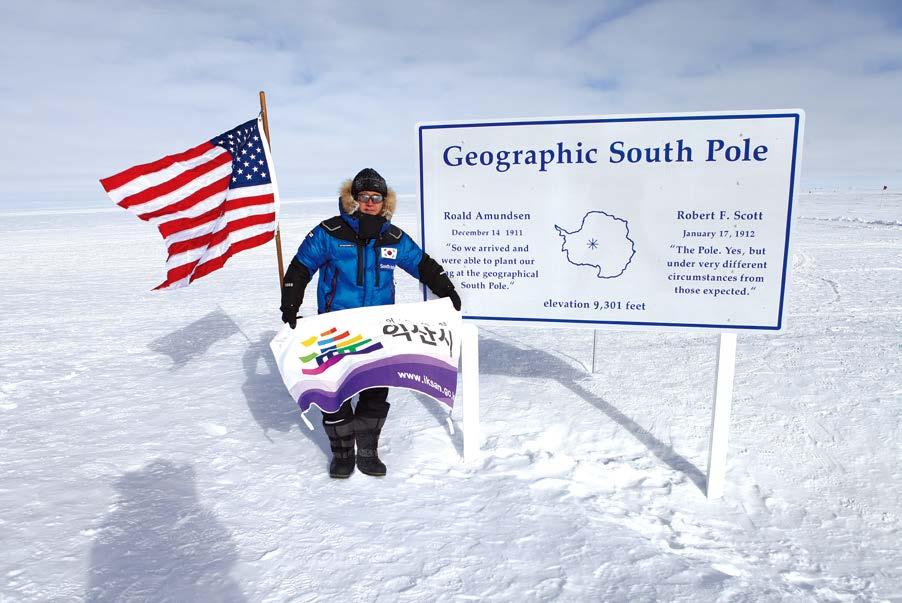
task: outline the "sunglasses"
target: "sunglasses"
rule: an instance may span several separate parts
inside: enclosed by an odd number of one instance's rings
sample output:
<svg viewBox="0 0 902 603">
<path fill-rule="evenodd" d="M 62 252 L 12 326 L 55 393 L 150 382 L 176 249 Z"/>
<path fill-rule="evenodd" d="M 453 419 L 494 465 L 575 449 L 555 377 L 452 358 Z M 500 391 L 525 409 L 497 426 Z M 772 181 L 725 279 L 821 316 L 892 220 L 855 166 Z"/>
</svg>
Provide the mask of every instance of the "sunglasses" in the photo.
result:
<svg viewBox="0 0 902 603">
<path fill-rule="evenodd" d="M 384 198 L 382 194 L 374 194 L 370 195 L 362 193 L 360 193 L 356 196 L 356 200 L 360 203 L 366 203 L 371 202 L 375 204 L 379 204 L 383 202 Z"/>
</svg>

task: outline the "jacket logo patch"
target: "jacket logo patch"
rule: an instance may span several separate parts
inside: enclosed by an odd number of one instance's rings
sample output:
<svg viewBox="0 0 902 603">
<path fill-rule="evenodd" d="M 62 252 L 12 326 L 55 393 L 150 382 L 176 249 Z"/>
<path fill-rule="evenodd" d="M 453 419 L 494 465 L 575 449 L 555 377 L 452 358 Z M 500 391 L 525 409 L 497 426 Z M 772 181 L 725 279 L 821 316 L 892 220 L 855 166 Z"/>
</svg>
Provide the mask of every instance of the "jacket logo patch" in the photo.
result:
<svg viewBox="0 0 902 603">
<path fill-rule="evenodd" d="M 381 247 L 381 257 L 387 259 L 391 259 L 393 260 L 397 258 L 397 249 L 389 247 Z"/>
</svg>

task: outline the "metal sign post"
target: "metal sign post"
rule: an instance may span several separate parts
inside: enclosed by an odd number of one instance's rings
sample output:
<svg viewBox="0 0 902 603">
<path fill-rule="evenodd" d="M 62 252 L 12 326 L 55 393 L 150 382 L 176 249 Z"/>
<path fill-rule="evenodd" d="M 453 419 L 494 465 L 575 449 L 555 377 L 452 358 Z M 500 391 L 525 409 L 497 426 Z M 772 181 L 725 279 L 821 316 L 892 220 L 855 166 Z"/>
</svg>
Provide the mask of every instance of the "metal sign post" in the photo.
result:
<svg viewBox="0 0 902 603">
<path fill-rule="evenodd" d="M 597 361 L 596 363 L 597 357 L 597 346 L 598 330 L 593 330 L 593 348 L 592 363 L 592 367 L 591 371 L 593 375 L 596 373 Z"/>
<path fill-rule="evenodd" d="M 722 497 L 724 489 L 727 451 L 735 366 L 737 337 L 735 333 L 722 333 L 720 337 L 717 360 L 714 398 L 709 446 L 706 495 L 709 500 Z"/>
<path fill-rule="evenodd" d="M 466 463 L 478 461 L 480 446 L 479 405 L 479 362 L 478 339 L 478 327 L 473 324 L 465 323 L 462 327 L 461 350 L 460 357 L 461 361 L 463 416 L 463 456 Z"/>
</svg>

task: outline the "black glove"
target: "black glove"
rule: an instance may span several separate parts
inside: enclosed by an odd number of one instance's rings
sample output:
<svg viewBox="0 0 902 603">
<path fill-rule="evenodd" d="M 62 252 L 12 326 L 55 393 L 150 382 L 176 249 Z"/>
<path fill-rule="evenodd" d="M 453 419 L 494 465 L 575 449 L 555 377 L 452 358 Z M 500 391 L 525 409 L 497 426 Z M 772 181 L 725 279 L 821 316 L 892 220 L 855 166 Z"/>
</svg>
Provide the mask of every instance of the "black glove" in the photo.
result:
<svg viewBox="0 0 902 603">
<path fill-rule="evenodd" d="M 283 283 L 281 295 L 281 301 L 282 321 L 288 324 L 293 330 L 296 326 L 297 318 L 297 314 L 303 301 L 304 291 L 311 278 L 309 270 L 294 257 L 283 279 Z"/>
<path fill-rule="evenodd" d="M 441 266 L 434 260 L 425 253 L 418 267 L 420 279 L 435 295 L 442 298 L 446 297 L 450 298 L 457 312 L 461 310 L 461 300 L 459 296 L 456 292 L 453 284 Z"/>
<path fill-rule="evenodd" d="M 460 297 L 459 296 L 454 288 L 452 288 L 449 293 L 448 296 L 451 300 L 454 306 L 455 310 L 460 311 L 462 306 Z"/>
<path fill-rule="evenodd" d="M 300 308 L 292 308 L 282 308 L 282 319 L 283 323 L 287 323 L 291 329 L 296 329 L 297 318 L 299 318 L 297 313 Z"/>
</svg>

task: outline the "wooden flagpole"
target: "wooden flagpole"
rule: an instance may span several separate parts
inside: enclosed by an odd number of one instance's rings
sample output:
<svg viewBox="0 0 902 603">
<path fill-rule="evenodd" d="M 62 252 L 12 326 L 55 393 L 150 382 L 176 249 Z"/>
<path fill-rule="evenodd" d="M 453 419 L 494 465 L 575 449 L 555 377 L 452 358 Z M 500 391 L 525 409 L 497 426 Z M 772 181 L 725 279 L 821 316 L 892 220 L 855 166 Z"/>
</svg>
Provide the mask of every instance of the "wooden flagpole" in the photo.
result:
<svg viewBox="0 0 902 603">
<path fill-rule="evenodd" d="M 276 247 L 278 267 L 278 273 L 280 292 L 283 285 L 283 278 L 284 272 L 282 250 L 279 225 L 277 222 L 274 239 Z M 266 137 L 271 156 L 270 132 L 268 126 L 268 118 L 266 106 L 265 92 L 260 90 L 259 94 L 264 133 Z"/>
</svg>

